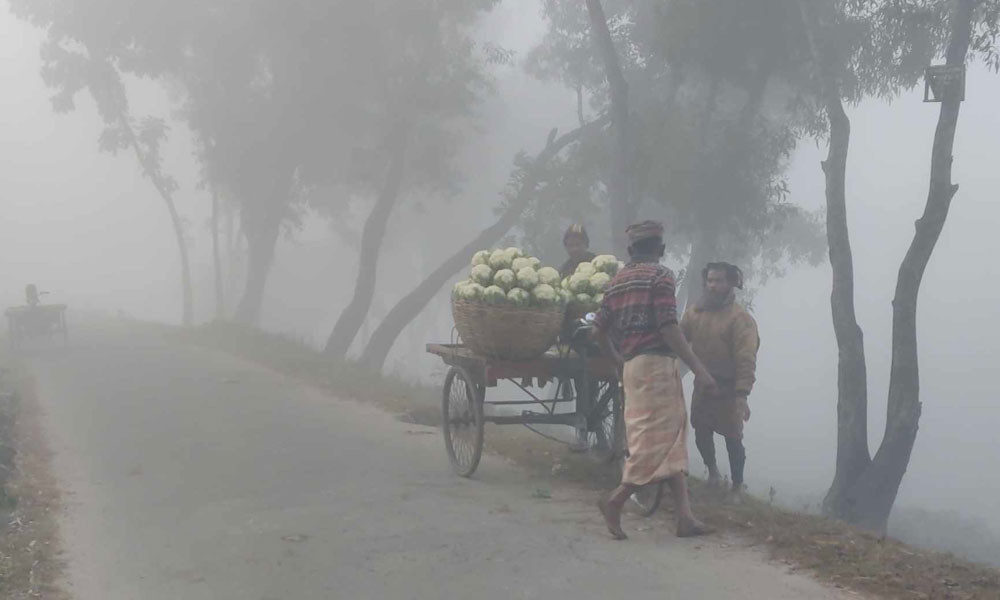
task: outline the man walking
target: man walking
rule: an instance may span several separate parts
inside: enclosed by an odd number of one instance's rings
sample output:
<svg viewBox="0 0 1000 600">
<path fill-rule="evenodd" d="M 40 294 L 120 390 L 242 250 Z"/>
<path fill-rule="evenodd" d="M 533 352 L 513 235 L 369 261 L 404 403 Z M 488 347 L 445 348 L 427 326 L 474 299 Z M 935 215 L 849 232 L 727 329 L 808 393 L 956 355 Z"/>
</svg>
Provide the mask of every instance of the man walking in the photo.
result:
<svg viewBox="0 0 1000 600">
<path fill-rule="evenodd" d="M 620 522 L 622 507 L 635 491 L 647 484 L 667 481 L 676 502 L 677 536 L 684 537 L 702 535 L 712 531 L 692 515 L 686 482 L 688 465 L 687 444 L 687 414 L 678 367 L 677 356 L 695 372 L 697 386 L 716 387 L 712 376 L 692 352 L 677 322 L 674 273 L 659 264 L 665 249 L 662 238 L 663 226 L 658 222 L 647 221 L 628 227 L 630 262 L 611 280 L 595 322 L 595 334 L 602 346 L 622 363 L 625 398 L 624 416 L 629 454 L 624 467 L 621 484 L 606 498 L 598 503 L 610 533 L 617 539 L 627 539 Z"/>
<path fill-rule="evenodd" d="M 750 419 L 748 399 L 755 381 L 756 360 L 760 342 L 756 322 L 744 308 L 735 302 L 735 289 L 743 288 L 743 275 L 739 268 L 727 262 L 709 263 L 702 273 L 704 295 L 696 304 L 685 311 L 681 327 L 694 352 L 719 384 L 716 390 L 696 387 L 692 400 L 691 417 L 697 447 L 709 471 L 709 485 L 721 486 L 721 477 L 716 461 L 714 434 L 718 433 L 725 438 L 729 459 L 732 484 L 731 500 L 741 501 L 744 490 L 744 469 L 746 458 L 743 436 L 744 423 Z"/>
</svg>

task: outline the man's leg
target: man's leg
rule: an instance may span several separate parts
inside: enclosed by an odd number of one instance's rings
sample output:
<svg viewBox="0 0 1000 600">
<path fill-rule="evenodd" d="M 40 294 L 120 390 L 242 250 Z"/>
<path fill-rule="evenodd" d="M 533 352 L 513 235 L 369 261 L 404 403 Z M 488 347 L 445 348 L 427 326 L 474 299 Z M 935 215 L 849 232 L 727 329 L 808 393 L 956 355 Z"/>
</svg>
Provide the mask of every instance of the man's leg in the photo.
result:
<svg viewBox="0 0 1000 600">
<path fill-rule="evenodd" d="M 675 502 L 677 518 L 677 536 L 682 537 L 693 537 L 713 533 L 714 530 L 698 520 L 692 512 L 686 480 L 686 475 L 682 473 L 672 477 L 667 480 Z"/>
<path fill-rule="evenodd" d="M 638 488 L 638 486 L 623 483 L 618 487 L 605 499 L 598 500 L 598 506 L 604 518 L 609 531 L 615 539 L 620 540 L 628 539 L 621 527 L 621 513 L 625 503 L 635 492 Z"/>
<path fill-rule="evenodd" d="M 721 476 L 717 466 L 715 445 L 714 440 L 714 433 L 711 429 L 705 428 L 697 428 L 695 431 L 695 437 L 696 445 L 703 460 L 709 471 L 708 483 L 713 486 L 721 484 Z"/>
<path fill-rule="evenodd" d="M 746 458 L 745 448 L 741 438 L 737 437 L 726 437 L 726 445 L 729 458 L 732 482 L 734 491 L 742 491 L 744 482 L 744 470 Z"/>
</svg>

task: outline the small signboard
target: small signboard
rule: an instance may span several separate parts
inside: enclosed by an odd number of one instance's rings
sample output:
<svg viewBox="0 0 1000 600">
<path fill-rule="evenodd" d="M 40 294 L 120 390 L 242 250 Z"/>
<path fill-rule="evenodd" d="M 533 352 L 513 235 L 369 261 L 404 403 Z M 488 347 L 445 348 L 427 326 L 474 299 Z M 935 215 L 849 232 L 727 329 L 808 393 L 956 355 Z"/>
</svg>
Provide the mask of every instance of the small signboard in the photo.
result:
<svg viewBox="0 0 1000 600">
<path fill-rule="evenodd" d="M 965 100 L 965 66 L 934 65 L 928 67 L 925 71 L 925 87 L 924 102 L 941 102 L 950 94 L 957 94 L 959 102 Z"/>
</svg>

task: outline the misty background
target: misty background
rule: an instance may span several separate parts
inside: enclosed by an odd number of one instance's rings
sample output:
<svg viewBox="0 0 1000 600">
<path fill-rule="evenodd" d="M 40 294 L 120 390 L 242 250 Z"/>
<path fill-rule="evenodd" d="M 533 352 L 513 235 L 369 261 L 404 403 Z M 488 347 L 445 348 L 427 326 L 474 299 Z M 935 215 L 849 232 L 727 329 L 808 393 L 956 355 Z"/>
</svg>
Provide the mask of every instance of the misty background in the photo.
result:
<svg viewBox="0 0 1000 600">
<path fill-rule="evenodd" d="M 163 204 L 131 156 L 99 153 L 97 141 L 103 125 L 88 94 L 80 95 L 76 112 L 55 115 L 39 73 L 42 32 L 11 16 L 5 2 L 0 9 L 0 305 L 22 305 L 25 284 L 34 283 L 73 310 L 90 309 L 172 324 L 180 322 L 179 268 L 175 241 Z M 922 420 L 910 467 L 902 484 L 893 527 L 903 526 L 907 509 L 953 512 L 1000 532 L 999 419 L 995 360 L 1000 354 L 998 235 L 1000 205 L 1000 76 L 978 66 L 971 68 L 955 145 L 954 181 L 961 186 L 924 279 L 919 314 Z M 391 218 L 379 270 L 379 287 L 361 341 L 398 298 L 421 280 L 422 274 L 495 219 L 493 211 L 510 172 L 516 151 L 539 152 L 552 126 L 566 132 L 576 126 L 576 94 L 559 85 L 540 82 L 524 72 L 522 61 L 546 30 L 535 0 L 505 0 L 478 25 L 477 38 L 514 51 L 512 64 L 494 66 L 497 93 L 486 99 L 477 131 L 462 145 L 460 164 L 465 180 L 446 211 L 428 210 L 419 197 L 406 197 Z M 748 480 L 756 493 L 775 488 L 778 502 L 813 510 L 832 479 L 836 437 L 836 350 L 829 310 L 830 268 L 826 261 L 816 267 L 798 266 L 761 286 L 753 300 L 762 338 L 757 385 L 750 402 L 754 414 L 747 428 Z M 868 361 L 871 441 L 876 448 L 884 427 L 890 353 L 891 301 L 898 267 L 926 199 L 929 156 L 938 111 L 915 88 L 890 105 L 870 99 L 847 109 L 853 123 L 848 175 L 848 208 L 854 254 L 858 319 L 864 329 Z M 320 348 L 352 291 L 357 252 L 354 245 L 369 207 L 360 202 L 335 223 L 311 213 L 281 236 L 259 323 L 265 330 L 288 333 Z M 196 322 L 208 322 L 214 315 L 209 192 L 198 189 L 199 169 L 185 124 L 173 119 L 163 166 L 180 183 L 175 199 L 186 221 L 194 282 Z M 396 342 L 386 371 L 436 386 L 444 375 L 439 360 L 422 352 L 425 342 L 450 340 L 452 325 L 447 286 Z M 824 207 L 823 180 L 819 166 L 826 145 L 803 137 L 788 168 L 789 201 L 812 211 Z M 170 116 L 173 106 L 168 91 L 156 83 L 127 79 L 134 113 Z M 242 289 L 239 280 L 226 286 L 230 311 Z M 701 462 L 692 452 L 692 471 L 701 474 Z M 564 257 L 551 255 L 545 262 L 557 265 Z"/>
</svg>

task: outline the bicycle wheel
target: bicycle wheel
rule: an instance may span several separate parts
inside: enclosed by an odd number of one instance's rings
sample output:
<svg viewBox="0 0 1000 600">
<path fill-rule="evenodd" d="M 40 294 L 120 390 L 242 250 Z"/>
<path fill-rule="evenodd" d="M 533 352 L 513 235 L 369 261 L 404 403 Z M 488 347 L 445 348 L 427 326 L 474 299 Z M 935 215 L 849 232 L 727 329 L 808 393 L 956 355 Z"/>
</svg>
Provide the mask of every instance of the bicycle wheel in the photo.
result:
<svg viewBox="0 0 1000 600">
<path fill-rule="evenodd" d="M 446 377 L 443 392 L 442 408 L 443 416 L 443 432 L 447 454 L 454 470 L 459 476 L 468 477 L 476 470 L 482 454 L 484 429 L 483 406 L 483 393 L 466 370 L 459 367 L 452 367 Z"/>
</svg>

